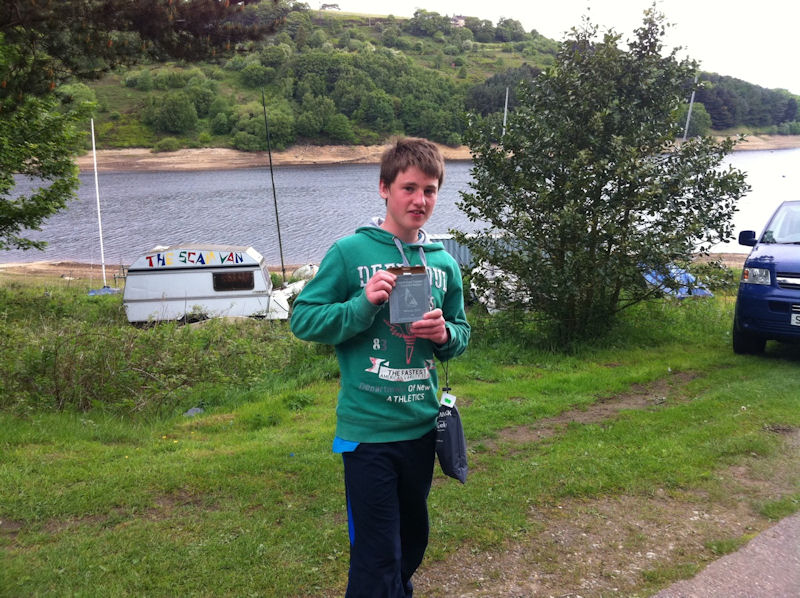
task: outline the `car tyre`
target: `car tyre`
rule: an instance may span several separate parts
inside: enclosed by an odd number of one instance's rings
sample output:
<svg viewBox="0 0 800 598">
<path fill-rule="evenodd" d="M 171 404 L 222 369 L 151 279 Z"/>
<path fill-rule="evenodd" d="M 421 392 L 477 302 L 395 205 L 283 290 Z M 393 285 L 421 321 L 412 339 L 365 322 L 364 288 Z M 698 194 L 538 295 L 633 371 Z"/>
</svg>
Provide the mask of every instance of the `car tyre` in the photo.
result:
<svg viewBox="0 0 800 598">
<path fill-rule="evenodd" d="M 734 323 L 732 334 L 733 351 L 737 354 L 762 354 L 765 349 L 766 339 L 762 337 L 752 334 L 742 330 Z"/>
</svg>

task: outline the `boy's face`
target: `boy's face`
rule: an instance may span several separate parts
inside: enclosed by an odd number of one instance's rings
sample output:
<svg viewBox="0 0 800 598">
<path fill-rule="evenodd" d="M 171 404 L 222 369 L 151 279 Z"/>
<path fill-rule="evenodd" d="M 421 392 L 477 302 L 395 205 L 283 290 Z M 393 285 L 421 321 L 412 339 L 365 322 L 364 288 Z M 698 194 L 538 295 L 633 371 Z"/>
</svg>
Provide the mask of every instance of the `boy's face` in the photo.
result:
<svg viewBox="0 0 800 598">
<path fill-rule="evenodd" d="M 429 176 L 416 167 L 412 166 L 398 174 L 394 181 L 388 186 L 381 180 L 379 184 L 380 195 L 386 200 L 386 217 L 382 227 L 393 234 L 406 243 L 411 243 L 417 241 L 419 230 L 432 215 L 438 194 L 438 178 Z"/>
</svg>

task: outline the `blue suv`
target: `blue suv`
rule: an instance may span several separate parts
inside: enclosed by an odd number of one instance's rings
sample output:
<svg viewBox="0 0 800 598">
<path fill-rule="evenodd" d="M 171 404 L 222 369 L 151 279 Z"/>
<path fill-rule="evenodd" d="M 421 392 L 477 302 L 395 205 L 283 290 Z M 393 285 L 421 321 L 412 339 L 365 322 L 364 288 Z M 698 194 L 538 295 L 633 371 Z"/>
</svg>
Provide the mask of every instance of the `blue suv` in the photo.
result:
<svg viewBox="0 0 800 598">
<path fill-rule="evenodd" d="M 737 295 L 732 336 L 734 352 L 741 354 L 756 354 L 764 352 L 766 340 L 791 341 L 800 341 L 800 201 L 786 201 L 779 206 L 768 222 L 759 240 L 754 231 L 742 231 L 739 235 L 739 244 L 753 247 L 744 265 Z"/>
</svg>

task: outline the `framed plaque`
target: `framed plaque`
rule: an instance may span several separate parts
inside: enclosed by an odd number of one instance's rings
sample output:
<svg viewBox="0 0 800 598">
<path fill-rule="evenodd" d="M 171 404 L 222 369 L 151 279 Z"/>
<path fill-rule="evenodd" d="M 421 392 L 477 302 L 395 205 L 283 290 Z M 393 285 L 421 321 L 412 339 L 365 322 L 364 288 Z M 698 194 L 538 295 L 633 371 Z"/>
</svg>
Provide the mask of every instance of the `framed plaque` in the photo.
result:
<svg viewBox="0 0 800 598">
<path fill-rule="evenodd" d="M 389 297 L 390 317 L 390 323 L 408 323 L 420 320 L 431 308 L 431 296 L 430 279 L 424 266 L 408 266 L 396 268 L 388 268 L 389 272 L 396 275 L 396 284 Z"/>
</svg>

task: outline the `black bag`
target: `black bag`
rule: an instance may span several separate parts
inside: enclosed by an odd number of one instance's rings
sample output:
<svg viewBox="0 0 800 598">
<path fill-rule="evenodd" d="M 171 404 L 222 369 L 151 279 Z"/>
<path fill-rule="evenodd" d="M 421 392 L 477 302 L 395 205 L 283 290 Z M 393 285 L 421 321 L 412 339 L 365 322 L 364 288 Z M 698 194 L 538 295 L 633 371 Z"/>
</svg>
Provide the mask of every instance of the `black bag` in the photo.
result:
<svg viewBox="0 0 800 598">
<path fill-rule="evenodd" d="M 455 397 L 445 392 L 442 396 L 437 422 L 436 445 L 436 453 L 442 470 L 445 475 L 459 480 L 462 484 L 466 482 L 468 470 L 466 443 L 461 419 L 455 404 Z"/>
</svg>

